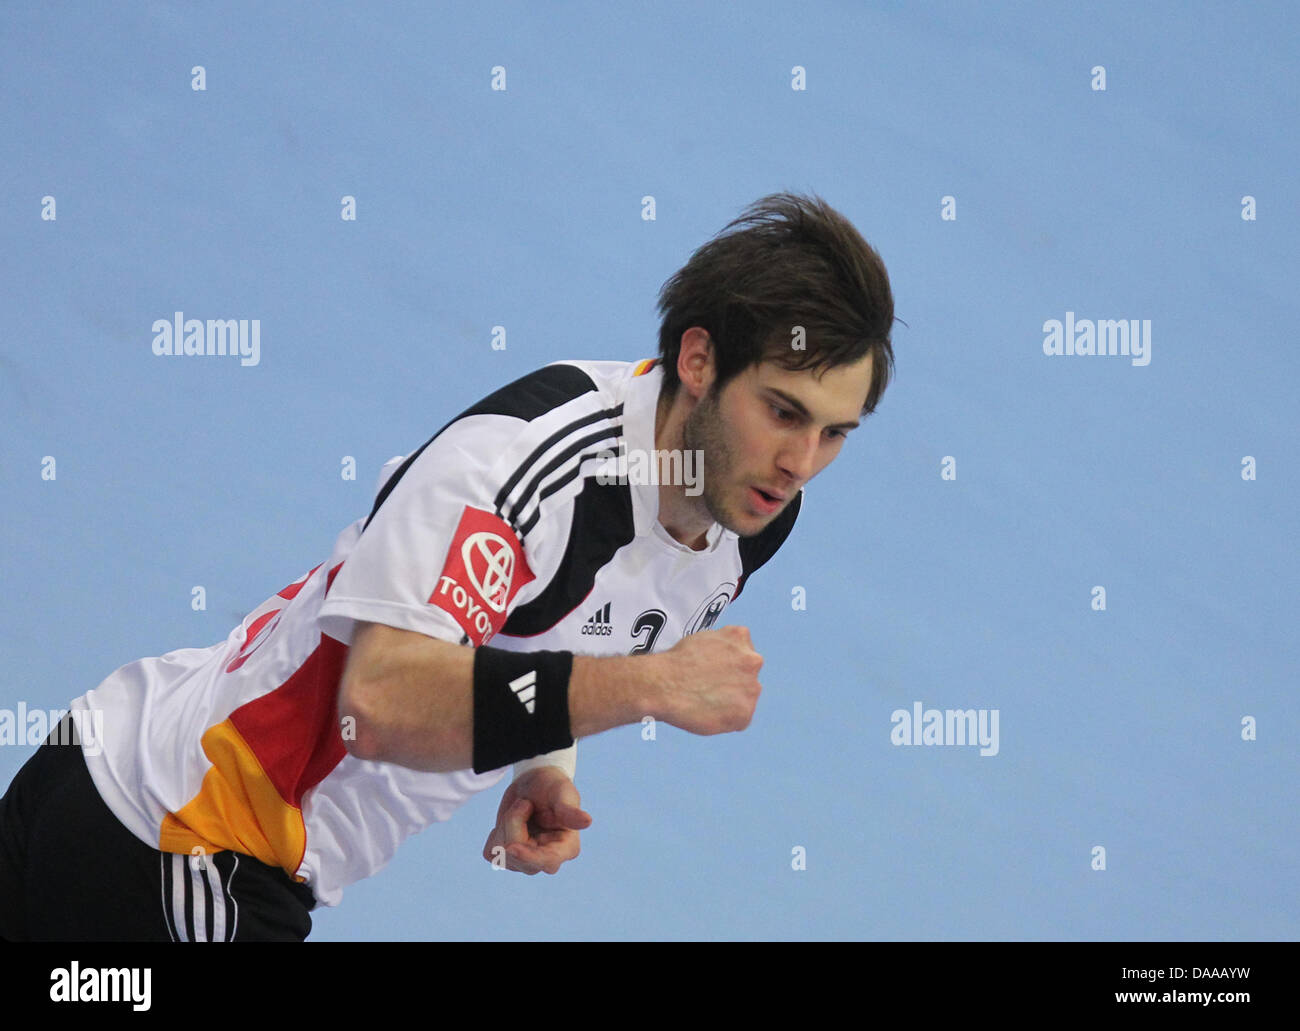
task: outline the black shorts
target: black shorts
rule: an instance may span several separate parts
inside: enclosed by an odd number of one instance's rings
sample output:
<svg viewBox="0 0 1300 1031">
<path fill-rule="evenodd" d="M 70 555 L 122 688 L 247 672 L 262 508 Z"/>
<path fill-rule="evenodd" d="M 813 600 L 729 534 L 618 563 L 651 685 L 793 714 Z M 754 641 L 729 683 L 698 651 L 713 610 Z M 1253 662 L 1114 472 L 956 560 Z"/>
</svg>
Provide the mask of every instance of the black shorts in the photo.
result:
<svg viewBox="0 0 1300 1031">
<path fill-rule="evenodd" d="M 311 929 L 312 892 L 284 871 L 230 850 L 202 857 L 167 853 L 146 846 L 113 815 L 93 784 L 70 716 L 20 769 L 0 803 L 0 939 L 12 941 L 87 941 L 304 940 Z"/>
</svg>

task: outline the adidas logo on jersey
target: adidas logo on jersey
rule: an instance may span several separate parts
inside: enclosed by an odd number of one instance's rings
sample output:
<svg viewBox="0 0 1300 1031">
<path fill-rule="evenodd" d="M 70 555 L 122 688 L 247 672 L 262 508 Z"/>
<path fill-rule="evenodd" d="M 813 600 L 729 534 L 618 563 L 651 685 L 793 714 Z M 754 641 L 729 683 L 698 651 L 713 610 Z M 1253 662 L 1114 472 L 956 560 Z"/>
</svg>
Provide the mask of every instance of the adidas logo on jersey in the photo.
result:
<svg viewBox="0 0 1300 1031">
<path fill-rule="evenodd" d="M 509 686 L 529 713 L 533 713 L 535 708 L 536 682 L 536 670 L 531 670 L 509 682 Z"/>
<path fill-rule="evenodd" d="M 611 602 L 606 602 L 602 609 L 598 609 L 594 615 L 584 624 L 580 631 L 582 635 L 608 636 L 612 634 L 612 626 L 610 619 Z"/>
</svg>

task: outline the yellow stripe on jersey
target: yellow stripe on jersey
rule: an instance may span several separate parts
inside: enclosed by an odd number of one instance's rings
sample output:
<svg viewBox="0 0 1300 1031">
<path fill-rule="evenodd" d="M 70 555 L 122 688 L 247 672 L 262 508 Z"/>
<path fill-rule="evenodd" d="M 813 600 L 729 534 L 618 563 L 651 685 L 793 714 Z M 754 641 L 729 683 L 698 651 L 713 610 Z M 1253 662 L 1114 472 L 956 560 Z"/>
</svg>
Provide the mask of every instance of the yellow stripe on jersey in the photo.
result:
<svg viewBox="0 0 1300 1031">
<path fill-rule="evenodd" d="M 639 376 L 649 372 L 655 363 L 656 359 L 651 358 L 640 361 L 634 370 L 633 376 Z"/>
<path fill-rule="evenodd" d="M 209 854 L 229 849 L 249 855 L 268 865 L 282 868 L 294 876 L 304 853 L 307 838 L 301 810 L 283 800 L 246 741 L 229 719 L 203 733 L 202 748 L 213 765 L 205 775 L 199 793 L 175 814 L 168 814 L 162 823 L 159 850 L 191 854 L 196 847 Z"/>
</svg>

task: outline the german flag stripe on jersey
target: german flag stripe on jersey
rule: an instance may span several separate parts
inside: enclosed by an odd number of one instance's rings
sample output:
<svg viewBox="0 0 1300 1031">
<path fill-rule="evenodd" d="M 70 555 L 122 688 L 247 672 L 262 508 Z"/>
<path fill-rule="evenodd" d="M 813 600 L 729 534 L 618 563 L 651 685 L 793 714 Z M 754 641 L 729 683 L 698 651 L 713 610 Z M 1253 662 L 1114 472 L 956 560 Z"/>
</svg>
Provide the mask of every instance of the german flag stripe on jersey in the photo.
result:
<svg viewBox="0 0 1300 1031">
<path fill-rule="evenodd" d="M 209 728 L 201 738 L 202 750 L 212 764 L 196 797 L 162 822 L 159 848 L 163 851 L 191 853 L 197 847 L 208 853 L 231 848 L 292 873 L 300 866 L 306 843 L 306 830 L 300 806 L 303 796 L 340 762 L 346 753 L 339 731 L 336 692 L 349 648 L 324 635 L 318 647 L 282 686 L 237 708 L 226 720 Z M 295 734 L 284 733 L 287 726 L 297 727 Z"/>
</svg>

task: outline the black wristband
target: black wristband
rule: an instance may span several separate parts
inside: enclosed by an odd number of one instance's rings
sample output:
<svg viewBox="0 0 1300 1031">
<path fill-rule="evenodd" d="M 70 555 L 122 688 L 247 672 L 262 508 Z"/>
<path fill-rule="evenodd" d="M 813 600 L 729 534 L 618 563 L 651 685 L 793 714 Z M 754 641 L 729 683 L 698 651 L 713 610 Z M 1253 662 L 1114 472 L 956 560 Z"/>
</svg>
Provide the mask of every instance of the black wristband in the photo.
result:
<svg viewBox="0 0 1300 1031">
<path fill-rule="evenodd" d="M 565 651 L 514 652 L 490 647 L 477 647 L 475 651 L 473 670 L 473 769 L 477 774 L 496 769 L 517 761 L 572 745 L 568 701 L 568 683 L 572 671 L 573 653 Z"/>
</svg>

